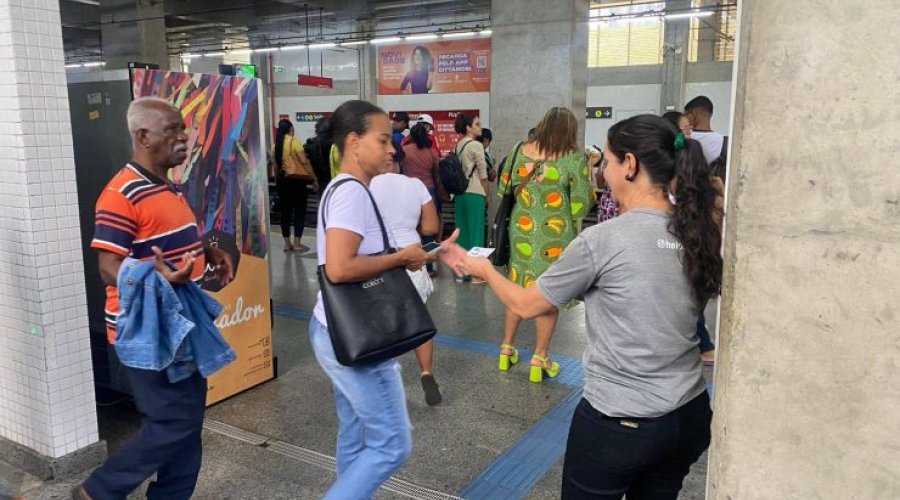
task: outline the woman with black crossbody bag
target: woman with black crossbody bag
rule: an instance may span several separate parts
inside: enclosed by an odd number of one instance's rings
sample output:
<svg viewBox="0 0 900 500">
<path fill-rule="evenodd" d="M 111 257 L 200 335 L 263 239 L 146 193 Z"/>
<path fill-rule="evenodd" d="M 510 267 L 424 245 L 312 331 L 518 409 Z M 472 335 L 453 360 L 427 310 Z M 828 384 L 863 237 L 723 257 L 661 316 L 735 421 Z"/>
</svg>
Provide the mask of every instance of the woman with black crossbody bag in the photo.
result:
<svg viewBox="0 0 900 500">
<path fill-rule="evenodd" d="M 434 325 L 404 269 L 417 270 L 424 266 L 428 256 L 419 244 L 393 251 L 380 213 L 367 187 L 373 177 L 384 172 L 393 152 L 390 121 L 380 108 L 365 101 L 348 101 L 340 106 L 330 118 L 329 131 L 341 153 L 341 171 L 328 186 L 320 204 L 317 231 L 320 292 L 310 324 L 310 340 L 318 363 L 332 381 L 339 424 L 336 449 L 337 477 L 324 498 L 369 498 L 404 463 L 411 453 L 412 440 L 404 390 L 396 357 L 434 336 Z M 371 429 L 377 430 L 378 439 L 371 439 Z M 385 303 L 373 306 L 381 298 Z"/>
</svg>

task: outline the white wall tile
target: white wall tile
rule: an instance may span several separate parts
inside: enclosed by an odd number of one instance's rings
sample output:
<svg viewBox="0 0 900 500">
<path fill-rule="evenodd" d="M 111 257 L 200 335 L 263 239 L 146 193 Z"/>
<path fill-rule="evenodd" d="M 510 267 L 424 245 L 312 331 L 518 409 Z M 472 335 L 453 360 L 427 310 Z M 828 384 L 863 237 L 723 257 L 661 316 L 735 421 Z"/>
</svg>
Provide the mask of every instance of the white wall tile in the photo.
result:
<svg viewBox="0 0 900 500">
<path fill-rule="evenodd" d="M 0 73 L 0 175 L 0 269 L 0 435 L 46 455 L 58 457 L 98 441 L 98 437 L 81 254 L 72 144 L 57 0 L 0 0 L 0 66 L 16 70 Z"/>
</svg>

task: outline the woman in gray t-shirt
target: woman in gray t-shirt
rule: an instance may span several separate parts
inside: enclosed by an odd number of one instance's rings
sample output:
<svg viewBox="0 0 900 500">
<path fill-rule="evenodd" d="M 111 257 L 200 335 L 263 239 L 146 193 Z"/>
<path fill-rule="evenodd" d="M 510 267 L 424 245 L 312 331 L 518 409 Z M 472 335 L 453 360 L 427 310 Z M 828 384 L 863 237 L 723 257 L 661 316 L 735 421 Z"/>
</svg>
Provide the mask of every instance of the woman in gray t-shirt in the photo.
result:
<svg viewBox="0 0 900 500">
<path fill-rule="evenodd" d="M 562 498 L 676 498 L 690 467 L 709 445 L 711 412 L 703 378 L 695 320 L 709 299 L 719 292 L 722 270 L 721 237 L 716 220 L 716 191 L 699 143 L 684 137 L 672 123 L 652 115 L 641 115 L 619 122 L 609 130 L 606 147 L 607 164 L 602 173 L 620 207 L 621 216 L 583 231 L 566 249 L 562 256 L 538 279 L 536 287 L 521 288 L 496 271 L 486 259 L 465 258 L 455 271 L 484 278 L 505 306 L 523 318 L 532 318 L 584 296 L 588 342 L 584 355 L 585 395 L 575 412 L 568 440 L 562 487 Z M 669 187 L 675 185 L 674 202 L 670 202 Z"/>
</svg>

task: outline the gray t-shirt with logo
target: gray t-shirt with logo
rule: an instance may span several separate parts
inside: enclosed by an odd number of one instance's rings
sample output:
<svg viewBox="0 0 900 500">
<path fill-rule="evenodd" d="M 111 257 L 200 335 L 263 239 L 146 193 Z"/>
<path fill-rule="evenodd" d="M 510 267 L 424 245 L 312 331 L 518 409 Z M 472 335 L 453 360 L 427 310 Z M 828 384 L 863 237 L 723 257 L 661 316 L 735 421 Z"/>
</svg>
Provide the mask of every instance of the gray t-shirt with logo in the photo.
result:
<svg viewBox="0 0 900 500">
<path fill-rule="evenodd" d="M 582 295 L 585 303 L 588 342 L 583 358 L 585 377 L 584 395 L 594 408 L 609 416 L 622 417 L 656 417 L 671 412 L 701 394 L 705 388 L 696 332 L 699 311 L 693 302 L 691 288 L 681 263 L 682 246 L 666 228 L 670 217 L 665 212 L 649 209 L 636 209 L 601 224 L 588 228 L 568 246 L 561 257 L 536 282 L 547 300 L 560 307 Z"/>
</svg>

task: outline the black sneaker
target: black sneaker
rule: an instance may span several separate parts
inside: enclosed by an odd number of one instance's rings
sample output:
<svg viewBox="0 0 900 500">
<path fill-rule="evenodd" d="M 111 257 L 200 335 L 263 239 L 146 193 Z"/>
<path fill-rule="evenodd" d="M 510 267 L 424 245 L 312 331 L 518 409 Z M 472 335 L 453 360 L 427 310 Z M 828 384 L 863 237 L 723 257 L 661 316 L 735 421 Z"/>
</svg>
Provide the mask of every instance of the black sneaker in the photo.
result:
<svg viewBox="0 0 900 500">
<path fill-rule="evenodd" d="M 425 394 L 425 401 L 430 406 L 435 406 L 440 404 L 442 400 L 442 396 L 439 390 L 439 387 L 435 380 L 434 376 L 431 374 L 426 374 L 421 377 L 422 388 Z"/>
</svg>

